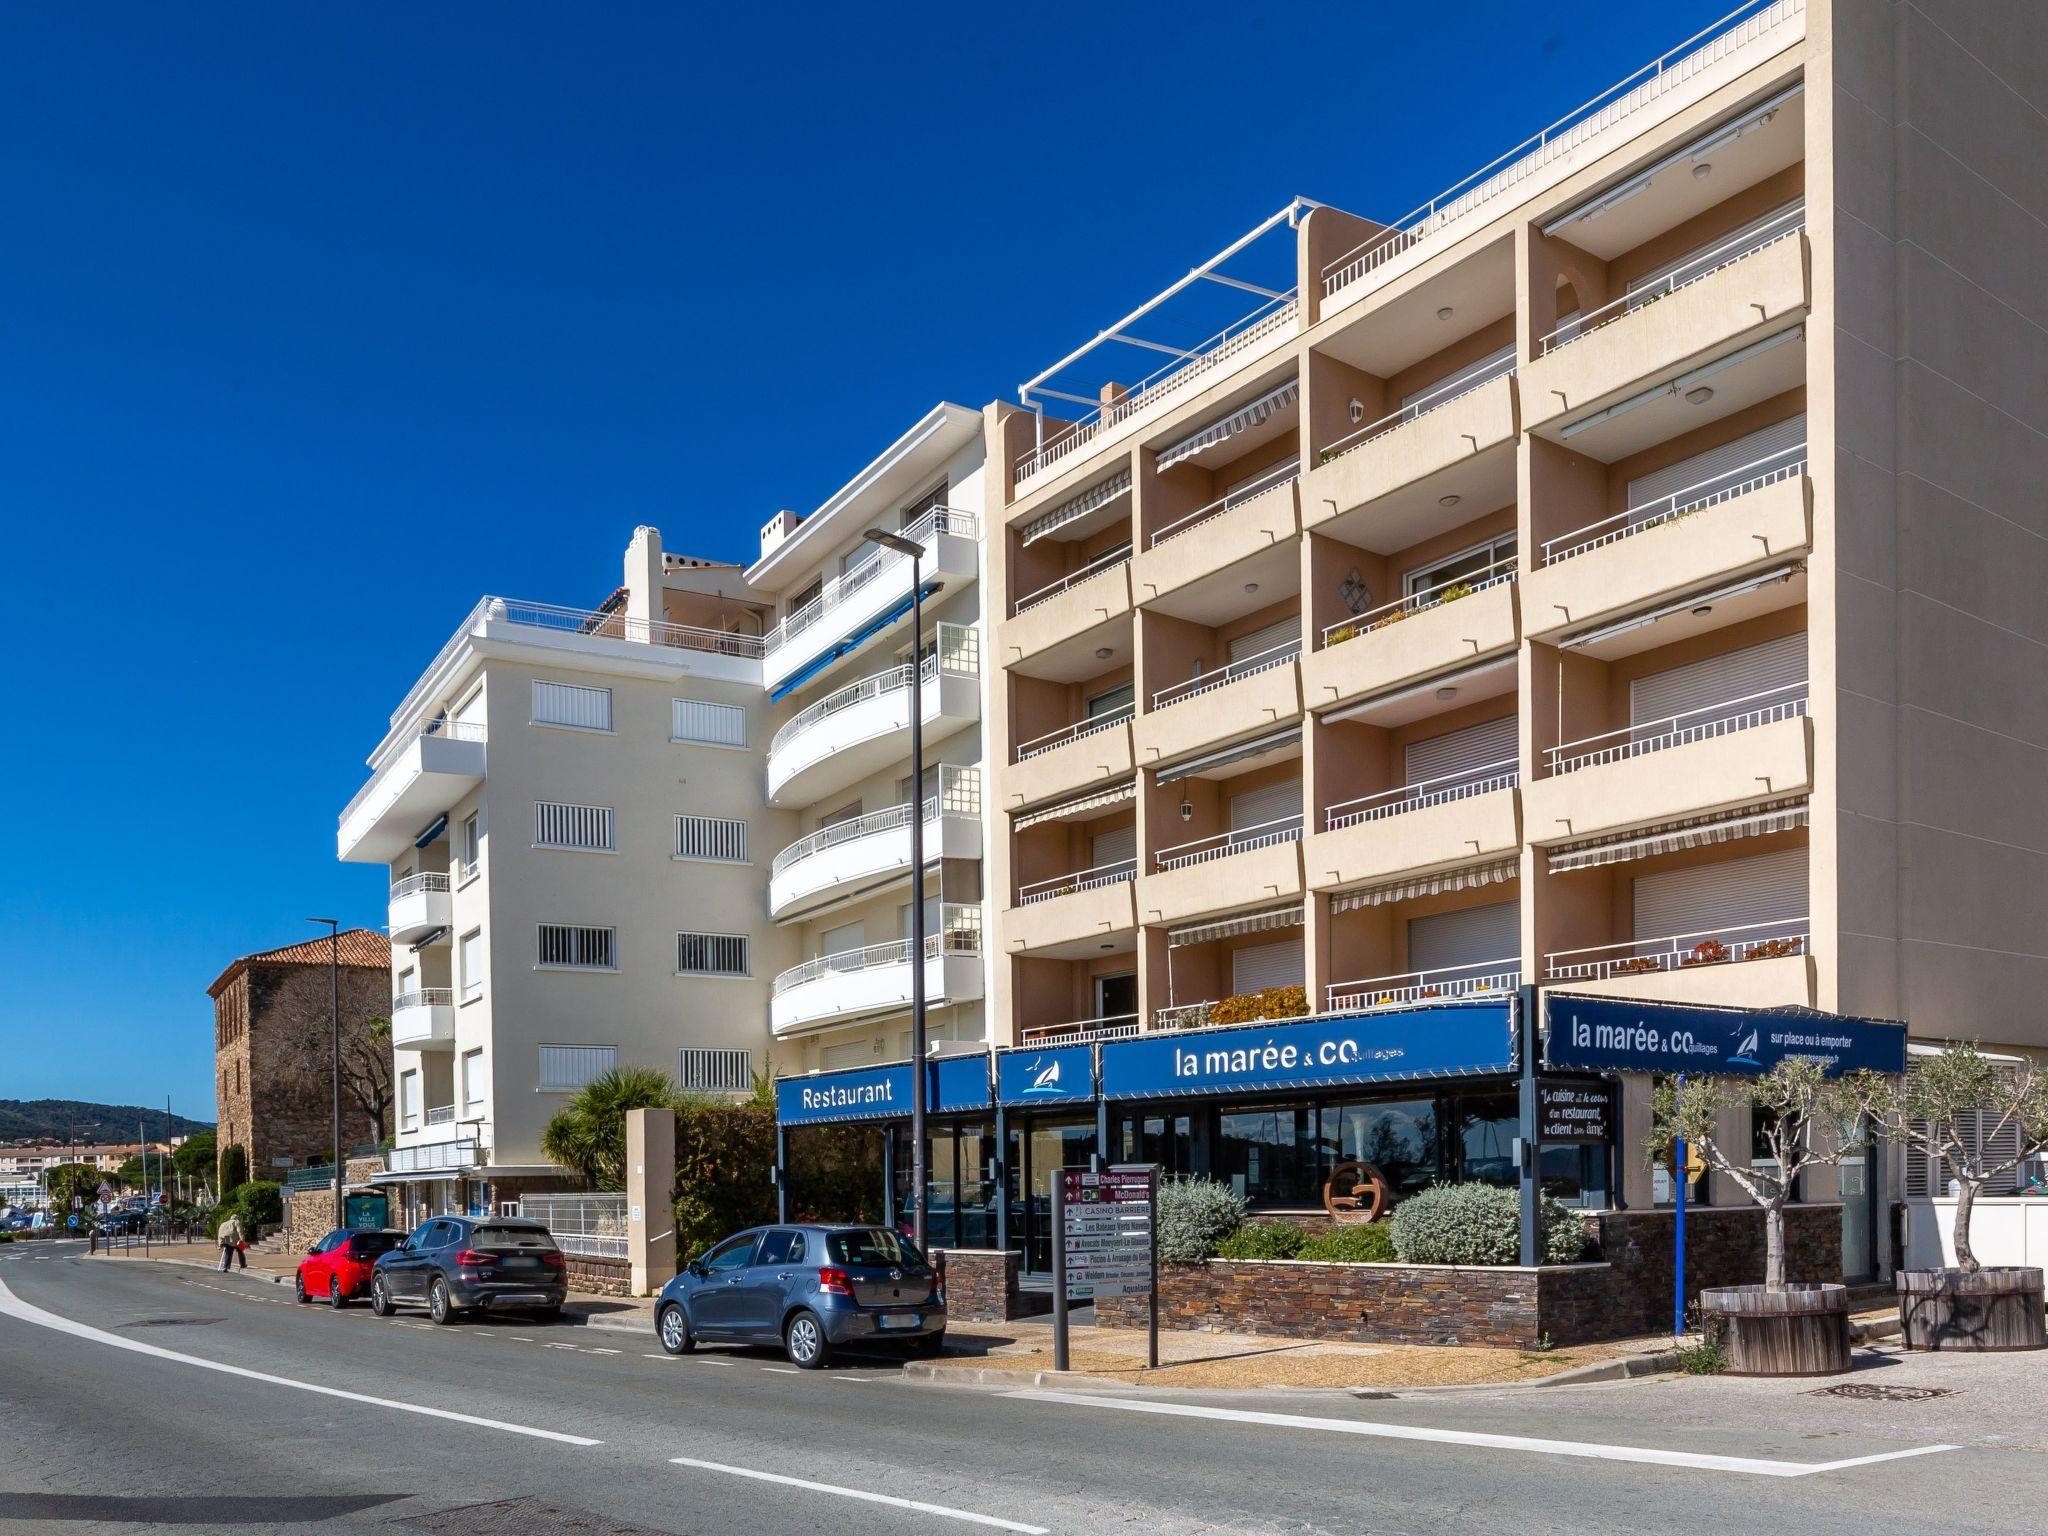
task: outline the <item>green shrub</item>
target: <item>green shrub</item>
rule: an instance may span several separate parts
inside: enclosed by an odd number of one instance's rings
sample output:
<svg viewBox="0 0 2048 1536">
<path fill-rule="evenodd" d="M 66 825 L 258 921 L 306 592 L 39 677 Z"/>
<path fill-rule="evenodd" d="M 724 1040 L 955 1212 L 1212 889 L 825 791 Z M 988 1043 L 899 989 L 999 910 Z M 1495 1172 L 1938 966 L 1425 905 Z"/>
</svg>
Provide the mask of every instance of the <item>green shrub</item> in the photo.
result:
<svg viewBox="0 0 2048 1536">
<path fill-rule="evenodd" d="M 1347 1263 L 1392 1263 L 1396 1256 L 1390 1224 L 1383 1222 L 1336 1225 L 1308 1236 L 1297 1256 L 1308 1261 Z"/>
<path fill-rule="evenodd" d="M 1158 1257 L 1165 1262 L 1199 1262 L 1215 1255 L 1222 1241 L 1244 1224 L 1246 1201 L 1229 1186 L 1209 1179 L 1175 1178 L 1162 1182 L 1158 1195 Z"/>
<path fill-rule="evenodd" d="M 1217 1257 L 1234 1260 L 1272 1260 L 1293 1258 L 1301 1253 L 1309 1235 L 1289 1221 L 1246 1222 L 1224 1238 L 1217 1248 Z"/>
<path fill-rule="evenodd" d="M 237 1189 L 235 1197 L 245 1226 L 249 1227 L 252 1240 L 257 1226 L 280 1224 L 283 1220 L 282 1185 L 267 1181 L 252 1181 L 243 1184 Z"/>
<path fill-rule="evenodd" d="M 773 1165 L 775 1153 L 775 1120 L 772 1102 L 735 1103 L 684 1096 L 675 1107 L 676 1170 L 673 1197 L 677 1253 L 686 1262 L 696 1258 L 726 1236 L 753 1225 L 771 1222 L 776 1218 L 775 1190 L 760 1170 Z"/>
<path fill-rule="evenodd" d="M 248 1159 L 246 1149 L 238 1144 L 231 1144 L 219 1152 L 219 1200 L 224 1204 L 232 1192 L 248 1180 Z"/>
<path fill-rule="evenodd" d="M 1511 1265 L 1520 1262 L 1520 1199 L 1517 1190 L 1484 1184 L 1436 1185 L 1399 1203 L 1391 1223 L 1393 1244 L 1401 1260 L 1405 1262 L 1468 1265 Z M 1553 1197 L 1544 1197 L 1539 1207 L 1539 1261 L 1552 1264 L 1575 1262 L 1585 1248 L 1583 1228 L 1575 1212 Z"/>
</svg>

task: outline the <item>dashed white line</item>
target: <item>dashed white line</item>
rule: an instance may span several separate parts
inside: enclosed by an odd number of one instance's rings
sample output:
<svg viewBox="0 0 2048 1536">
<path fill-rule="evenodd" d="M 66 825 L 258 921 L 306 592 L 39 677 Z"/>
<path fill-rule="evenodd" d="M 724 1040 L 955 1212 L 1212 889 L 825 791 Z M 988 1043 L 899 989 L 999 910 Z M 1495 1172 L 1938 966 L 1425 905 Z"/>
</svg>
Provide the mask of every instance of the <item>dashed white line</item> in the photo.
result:
<svg viewBox="0 0 2048 1536">
<path fill-rule="evenodd" d="M 687 1457 L 671 1458 L 672 1464 L 861 1501 L 943 1517 L 1032 1536 L 1049 1536 L 1048 1528 L 1036 1526 L 951 1507 Z"/>
<path fill-rule="evenodd" d="M 790 1367 L 770 1367 L 764 1366 L 759 1369 L 766 1372 L 784 1374 L 801 1374 L 798 1369 Z"/>
</svg>

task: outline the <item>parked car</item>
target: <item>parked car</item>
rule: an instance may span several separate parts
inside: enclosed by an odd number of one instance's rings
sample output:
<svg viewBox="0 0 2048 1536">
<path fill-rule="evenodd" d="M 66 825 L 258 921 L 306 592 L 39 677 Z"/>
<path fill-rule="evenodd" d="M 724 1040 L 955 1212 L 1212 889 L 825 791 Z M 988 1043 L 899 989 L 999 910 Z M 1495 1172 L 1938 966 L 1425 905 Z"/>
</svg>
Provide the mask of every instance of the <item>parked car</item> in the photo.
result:
<svg viewBox="0 0 2048 1536">
<path fill-rule="evenodd" d="M 406 1238 L 403 1232 L 388 1229 L 370 1230 L 335 1229 L 312 1246 L 296 1267 L 295 1284 L 297 1300 L 303 1304 L 323 1297 L 336 1309 L 368 1294 L 376 1258 L 397 1248 Z"/>
<path fill-rule="evenodd" d="M 656 1305 L 656 1331 L 665 1352 L 686 1354 L 700 1342 L 780 1343 L 794 1365 L 811 1370 L 825 1365 L 836 1347 L 853 1343 L 898 1342 L 918 1353 L 935 1354 L 942 1348 L 947 1315 L 935 1270 L 911 1241 L 887 1227 L 847 1225 L 780 1225 L 749 1230 L 723 1241 L 692 1262 L 663 1288 Z"/>
<path fill-rule="evenodd" d="M 374 1260 L 370 1293 L 373 1312 L 388 1317 L 400 1303 L 424 1303 L 434 1322 L 446 1324 L 468 1309 L 529 1308 L 546 1321 L 558 1317 L 566 1298 L 566 1260 L 544 1224 L 535 1220 L 507 1217 L 436 1216 L 420 1225 L 396 1247 Z"/>
</svg>

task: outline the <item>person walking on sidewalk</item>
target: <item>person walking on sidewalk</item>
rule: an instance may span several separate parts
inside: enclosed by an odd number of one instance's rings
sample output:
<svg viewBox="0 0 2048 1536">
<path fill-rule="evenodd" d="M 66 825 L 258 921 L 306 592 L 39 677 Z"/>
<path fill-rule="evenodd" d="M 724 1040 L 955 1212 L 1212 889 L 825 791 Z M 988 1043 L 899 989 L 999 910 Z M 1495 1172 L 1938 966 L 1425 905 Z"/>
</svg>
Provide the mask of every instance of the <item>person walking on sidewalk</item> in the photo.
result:
<svg viewBox="0 0 2048 1536">
<path fill-rule="evenodd" d="M 241 1268 L 246 1269 L 246 1235 L 239 1215 L 231 1215 L 218 1227 L 217 1240 L 221 1250 L 220 1270 L 225 1273 L 234 1261 L 238 1261 Z"/>
</svg>

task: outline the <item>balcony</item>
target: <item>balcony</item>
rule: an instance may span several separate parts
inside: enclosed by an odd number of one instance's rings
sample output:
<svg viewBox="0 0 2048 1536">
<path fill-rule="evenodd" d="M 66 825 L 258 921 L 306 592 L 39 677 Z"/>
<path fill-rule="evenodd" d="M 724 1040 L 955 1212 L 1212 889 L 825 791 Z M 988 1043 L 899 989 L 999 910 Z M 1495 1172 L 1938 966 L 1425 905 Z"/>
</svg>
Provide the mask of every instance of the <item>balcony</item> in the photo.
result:
<svg viewBox="0 0 2048 1536">
<path fill-rule="evenodd" d="M 770 743 L 767 767 L 768 799 L 777 806 L 810 804 L 886 768 L 904 756 L 910 715 L 911 667 L 906 663 L 842 688 L 810 705 L 781 726 Z M 924 659 L 921 678 L 923 730 L 926 748 L 979 720 L 979 633 L 970 626 L 939 624 L 938 651 Z"/>
<path fill-rule="evenodd" d="M 1056 958 L 1092 956 L 1107 936 L 1134 931 L 1136 924 L 1134 893 L 1136 862 L 1125 860 L 1026 884 L 1019 887 L 1018 902 L 1005 916 L 1005 938 L 1011 953 L 1027 952 Z"/>
<path fill-rule="evenodd" d="M 1136 740 L 1140 762 L 1147 767 L 1207 747 L 1273 728 L 1301 713 L 1300 641 L 1296 639 L 1154 692 L 1151 710 L 1137 720 Z"/>
<path fill-rule="evenodd" d="M 443 942 L 453 921 L 451 881 L 446 873 L 420 872 L 403 878 L 391 886 L 388 908 L 389 934 L 394 943 L 419 943 L 439 929 Z"/>
<path fill-rule="evenodd" d="M 1434 512 L 1443 496 L 1477 494 L 1481 486 L 1512 499 L 1514 449 L 1519 419 L 1515 361 L 1510 357 L 1481 372 L 1459 377 L 1387 416 L 1321 446 L 1302 490 L 1305 526 L 1315 530 L 1361 508 L 1371 508 L 1373 522 L 1402 528 L 1401 543 L 1413 542 L 1407 523 Z"/>
<path fill-rule="evenodd" d="M 784 848 L 772 861 L 769 894 L 770 914 L 779 921 L 788 921 L 907 880 L 911 870 L 911 807 L 901 804 L 825 827 Z M 928 864 L 943 859 L 978 859 L 982 856 L 980 770 L 945 764 L 939 768 L 938 793 L 923 801 L 923 855 Z"/>
<path fill-rule="evenodd" d="M 1295 571 L 1283 568 L 1294 560 L 1294 541 L 1300 530 L 1299 464 L 1290 460 L 1244 487 L 1176 518 L 1152 535 L 1148 547 L 1136 557 L 1130 577 L 1137 602 L 1150 604 L 1182 593 L 1198 604 L 1201 584 L 1226 578 L 1236 584 L 1248 579 L 1268 580 L 1299 579 Z M 1245 567 L 1262 562 L 1284 566 L 1272 578 Z"/>
<path fill-rule="evenodd" d="M 1355 885 L 1516 853 L 1520 844 L 1517 764 L 1510 759 L 1473 770 L 1405 786 L 1328 807 L 1323 830 L 1311 839 L 1305 853 L 1308 881 L 1315 889 Z"/>
<path fill-rule="evenodd" d="M 1521 960 L 1513 956 L 1450 967 L 1330 984 L 1326 991 L 1327 1012 L 1342 1013 L 1409 1006 L 1450 999 L 1512 996 L 1521 983 Z"/>
<path fill-rule="evenodd" d="M 1664 601 L 1810 548 L 1812 487 L 1807 474 L 1807 449 L 1804 443 L 1542 543 L 1542 566 L 1527 578 L 1528 623 L 1532 634 L 1553 634 Z"/>
<path fill-rule="evenodd" d="M 391 1039 L 394 1048 L 418 1050 L 452 1047 L 454 1039 L 455 996 L 452 988 L 426 987 L 399 994 L 393 998 L 391 1017 Z"/>
<path fill-rule="evenodd" d="M 1019 1044 L 1046 1046 L 1087 1044 L 1096 1042 L 1133 1037 L 1144 1032 L 1141 1014 L 1132 1013 L 1025 1028 L 1019 1031 Z"/>
<path fill-rule="evenodd" d="M 912 985 L 911 942 L 904 939 L 818 957 L 780 973 L 772 983 L 771 1026 L 778 1039 L 876 1014 L 903 1012 L 909 1009 Z M 927 1004 L 942 1005 L 978 999 L 983 994 L 980 907 L 949 904 L 942 909 L 940 932 L 925 937 L 924 976 Z"/>
<path fill-rule="evenodd" d="M 1807 684 L 1800 683 L 1726 701 L 1656 721 L 1649 721 L 1546 749 L 1547 775 L 1523 790 L 1529 841 L 1548 843 L 1704 814 L 1764 799 L 1805 793 L 1813 785 L 1813 735 L 1807 715 Z"/>
<path fill-rule="evenodd" d="M 448 812 L 485 779 L 486 737 L 484 726 L 439 719 L 398 748 L 394 755 L 380 765 L 340 816 L 337 840 L 338 854 L 343 861 L 388 863 L 411 848 L 422 829 L 435 818 Z"/>
<path fill-rule="evenodd" d="M 1005 665 L 1027 665 L 1033 675 L 1072 680 L 1098 672 L 1104 663 L 1094 657 L 1102 630 L 1128 617 L 1132 605 L 1129 547 L 1119 546 L 1067 577 L 1020 598 L 1000 633 Z"/>
<path fill-rule="evenodd" d="M 394 1146 L 385 1154 L 387 1171 L 394 1174 L 415 1174 L 435 1172 L 458 1172 L 479 1166 L 479 1148 L 475 1137 L 466 1135 L 450 1137 L 444 1135 L 438 1139 Z M 410 1133 L 411 1127 L 402 1127 L 402 1131 Z"/>
<path fill-rule="evenodd" d="M 1773 923 L 1754 923 L 1554 952 L 1545 956 L 1546 984 L 1565 991 L 1747 1007 L 1815 1006 L 1815 979 L 1809 921 L 1804 917 Z"/>
<path fill-rule="evenodd" d="M 763 686 L 772 693 L 802 672 L 806 677 L 827 674 L 869 639 L 882 635 L 908 616 L 909 557 L 884 549 L 825 584 L 818 597 L 785 618 L 763 639 Z M 919 576 L 926 581 L 945 580 L 952 589 L 978 575 L 980 522 L 975 513 L 941 507 L 929 510 L 900 532 L 903 537 L 925 548 Z"/>
<path fill-rule="evenodd" d="M 1420 592 L 1324 628 L 1322 648 L 1303 660 L 1302 693 L 1309 708 L 1319 711 L 1337 707 L 1483 659 L 1511 652 L 1518 642 L 1517 562 L 1512 557 L 1481 569 L 1470 579 Z"/>
<path fill-rule="evenodd" d="M 1287 900 L 1302 895 L 1302 817 L 1295 816 L 1202 838 L 1161 849 L 1154 856 L 1154 870 L 1143 877 L 1137 894 L 1140 920 L 1148 924 L 1176 921 L 1232 908 L 1254 901 Z"/>
<path fill-rule="evenodd" d="M 425 1115 L 425 1125 L 429 1128 L 452 1125 L 456 1118 L 456 1106 L 452 1105 L 429 1107 Z"/>
<path fill-rule="evenodd" d="M 1128 776 L 1133 772 L 1134 754 L 1132 727 L 1133 706 L 1126 705 L 1019 744 L 1015 750 L 1016 764 L 1004 774 L 1004 800 L 1008 807 L 1017 808 Z"/>
</svg>

